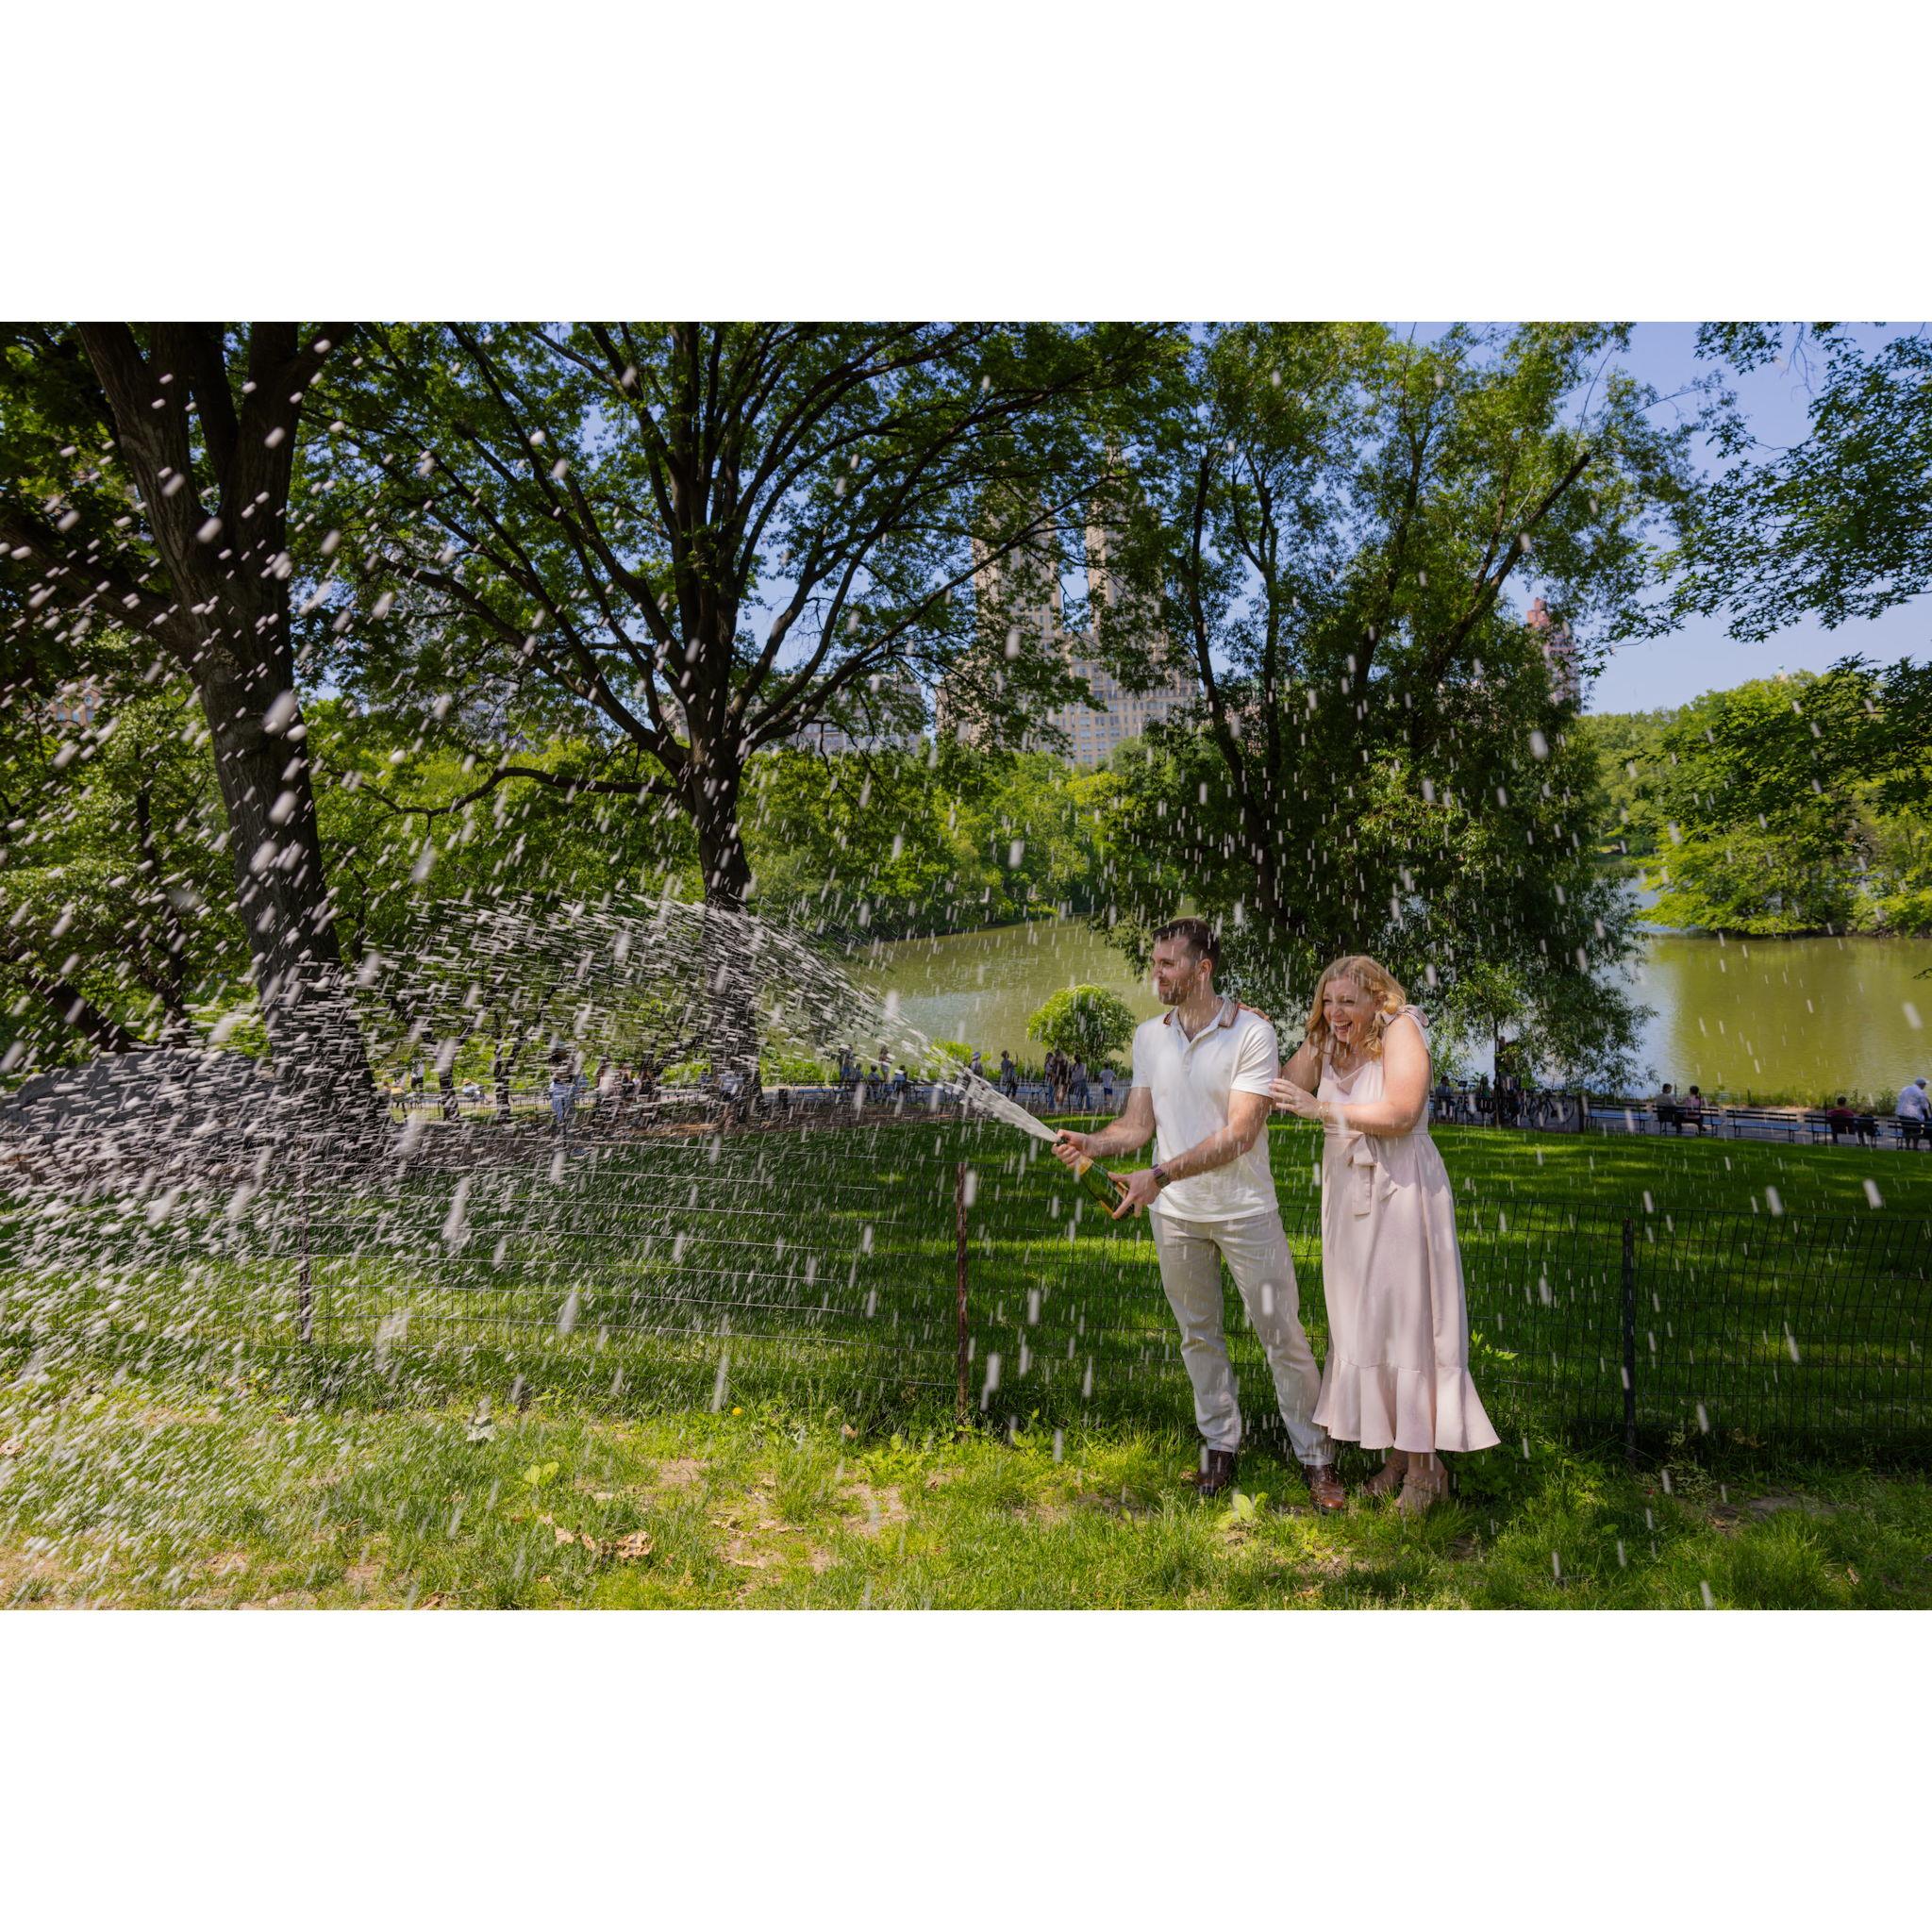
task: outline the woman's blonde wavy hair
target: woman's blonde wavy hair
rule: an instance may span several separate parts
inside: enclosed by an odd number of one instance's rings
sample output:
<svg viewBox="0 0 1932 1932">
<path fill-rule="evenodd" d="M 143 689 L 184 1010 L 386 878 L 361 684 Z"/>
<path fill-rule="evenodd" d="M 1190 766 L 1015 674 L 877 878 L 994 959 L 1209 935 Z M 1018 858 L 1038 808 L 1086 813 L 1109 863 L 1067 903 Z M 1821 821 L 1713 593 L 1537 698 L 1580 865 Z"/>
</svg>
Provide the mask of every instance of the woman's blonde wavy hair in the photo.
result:
<svg viewBox="0 0 1932 1932">
<path fill-rule="evenodd" d="M 1375 1008 L 1374 1024 L 1360 1042 L 1359 1049 L 1365 1058 L 1380 1058 L 1383 1032 L 1389 1023 L 1407 1005 L 1406 991 L 1384 967 L 1369 956 L 1340 957 L 1323 970 L 1314 991 L 1305 1040 L 1321 1055 L 1326 1055 L 1333 1045 L 1332 1035 L 1324 1015 L 1324 995 L 1329 981 L 1339 977 L 1352 978 L 1373 998 Z"/>
</svg>

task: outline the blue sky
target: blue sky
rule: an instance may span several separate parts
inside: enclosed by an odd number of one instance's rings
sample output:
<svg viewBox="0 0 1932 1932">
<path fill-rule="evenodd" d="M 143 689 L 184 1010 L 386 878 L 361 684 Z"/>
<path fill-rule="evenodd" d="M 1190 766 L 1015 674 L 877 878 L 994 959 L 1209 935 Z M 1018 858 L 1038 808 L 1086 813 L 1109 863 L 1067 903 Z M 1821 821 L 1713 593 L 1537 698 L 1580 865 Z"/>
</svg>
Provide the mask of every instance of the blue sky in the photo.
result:
<svg viewBox="0 0 1932 1932">
<path fill-rule="evenodd" d="M 1705 691 L 1727 688 L 1780 670 L 1821 670 L 1854 651 L 1884 663 L 1907 656 L 1932 656 L 1932 599 L 1919 599 L 1869 623 L 1851 623 L 1828 632 L 1814 618 L 1757 645 L 1731 641 L 1722 620 L 1692 620 L 1669 638 L 1628 645 L 1615 654 L 1590 691 L 1587 708 L 1592 711 L 1628 711 L 1680 704 Z M 1694 323 L 1648 323 L 1636 325 L 1625 367 L 1667 396 L 1708 370 L 1694 358 Z M 1802 441 L 1807 426 L 1807 400 L 1800 378 L 1793 373 L 1762 370 L 1736 383 L 1759 441 L 1783 445 Z"/>
</svg>

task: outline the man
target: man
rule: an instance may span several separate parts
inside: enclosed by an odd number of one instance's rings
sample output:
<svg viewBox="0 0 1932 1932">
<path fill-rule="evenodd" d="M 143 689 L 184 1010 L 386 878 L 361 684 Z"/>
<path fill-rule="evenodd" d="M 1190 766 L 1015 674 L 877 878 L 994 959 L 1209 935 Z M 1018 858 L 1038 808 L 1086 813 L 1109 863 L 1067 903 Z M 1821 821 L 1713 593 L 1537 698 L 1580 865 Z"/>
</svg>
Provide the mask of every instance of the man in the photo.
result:
<svg viewBox="0 0 1932 1932">
<path fill-rule="evenodd" d="M 559 1136 L 568 1132 L 575 1113 L 579 1091 L 579 1081 L 574 1069 L 567 1059 L 553 1060 L 548 1093 L 555 1130 Z"/>
<path fill-rule="evenodd" d="M 1679 1117 L 1678 1105 L 1672 1083 L 1664 1083 L 1654 1106 L 1660 1134 L 1668 1126 L 1674 1135 L 1678 1130 Z"/>
<path fill-rule="evenodd" d="M 1900 1091 L 1895 1103 L 1895 1113 L 1899 1125 L 1902 1144 L 1907 1147 L 1914 1145 L 1927 1131 L 1928 1116 L 1932 1116 L 1932 1102 L 1928 1102 L 1926 1076 L 1919 1076 Z"/>
<path fill-rule="evenodd" d="M 1234 1480 L 1242 1423 L 1223 1331 L 1222 1261 L 1226 1261 L 1268 1358 L 1284 1424 L 1318 1509 L 1335 1511 L 1346 1506 L 1326 1432 L 1312 1422 L 1321 1376 L 1299 1320 L 1296 1281 L 1270 1172 L 1266 1127 L 1280 1057 L 1274 1029 L 1264 1016 L 1214 991 L 1218 940 L 1202 919 L 1179 919 L 1157 931 L 1152 958 L 1154 988 L 1168 1012 L 1135 1032 L 1129 1091 L 1121 1119 L 1096 1134 L 1061 1133 L 1054 1151 L 1066 1165 L 1137 1150 L 1155 1135 L 1157 1164 L 1124 1175 L 1127 1191 L 1116 1216 L 1148 1209 L 1165 1291 L 1179 1325 L 1204 1448 L 1198 1494 L 1217 1496 Z"/>
<path fill-rule="evenodd" d="M 999 1090 L 1009 1099 L 1016 1098 L 1019 1086 L 1017 1067 L 1008 1049 L 1002 1051 L 999 1071 Z"/>
</svg>

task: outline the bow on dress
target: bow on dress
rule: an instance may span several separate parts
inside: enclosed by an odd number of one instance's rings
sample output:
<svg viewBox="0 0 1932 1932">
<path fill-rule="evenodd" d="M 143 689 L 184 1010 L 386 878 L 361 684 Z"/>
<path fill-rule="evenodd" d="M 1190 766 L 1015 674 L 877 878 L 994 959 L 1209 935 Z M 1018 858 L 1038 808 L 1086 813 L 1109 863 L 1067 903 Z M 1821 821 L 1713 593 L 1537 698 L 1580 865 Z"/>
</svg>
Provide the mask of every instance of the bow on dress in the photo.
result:
<svg viewBox="0 0 1932 1932">
<path fill-rule="evenodd" d="M 1397 1183 L 1389 1172 L 1374 1137 L 1357 1130 L 1340 1130 L 1342 1160 L 1348 1174 L 1347 1183 L 1351 1211 L 1357 1216 L 1367 1216 L 1372 1212 L 1379 1180 L 1380 1197 L 1385 1201 L 1393 1195 Z"/>
</svg>

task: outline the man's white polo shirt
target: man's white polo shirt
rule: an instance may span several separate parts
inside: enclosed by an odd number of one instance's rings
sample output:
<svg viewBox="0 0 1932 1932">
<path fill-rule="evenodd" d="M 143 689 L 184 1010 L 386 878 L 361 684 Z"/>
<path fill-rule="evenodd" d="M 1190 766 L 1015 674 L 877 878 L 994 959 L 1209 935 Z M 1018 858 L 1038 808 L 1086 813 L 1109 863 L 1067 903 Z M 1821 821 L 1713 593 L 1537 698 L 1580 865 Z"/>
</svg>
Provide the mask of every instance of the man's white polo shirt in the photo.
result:
<svg viewBox="0 0 1932 1932">
<path fill-rule="evenodd" d="M 1141 1024 L 1134 1037 L 1131 1086 L 1148 1089 L 1156 1118 L 1156 1161 L 1170 1159 L 1228 1125 L 1230 1096 L 1237 1091 L 1266 1096 L 1280 1068 L 1277 1037 L 1270 1021 L 1226 997 L 1218 1015 L 1190 1041 L 1174 1012 Z M 1191 1222 L 1231 1219 L 1277 1209 L 1265 1128 L 1249 1150 L 1228 1165 L 1171 1182 L 1157 1197 L 1150 1210 Z"/>
</svg>

